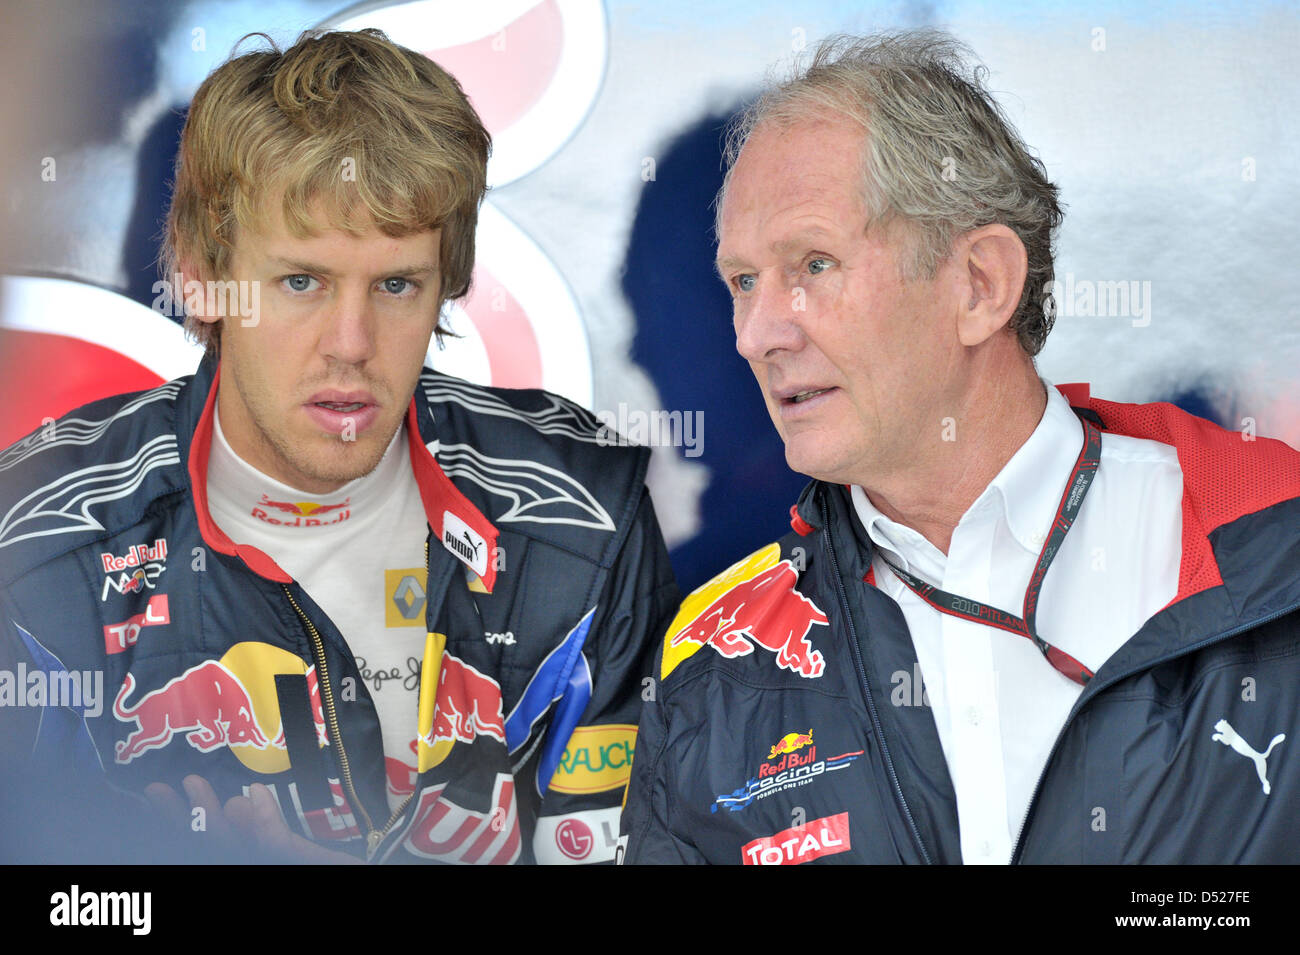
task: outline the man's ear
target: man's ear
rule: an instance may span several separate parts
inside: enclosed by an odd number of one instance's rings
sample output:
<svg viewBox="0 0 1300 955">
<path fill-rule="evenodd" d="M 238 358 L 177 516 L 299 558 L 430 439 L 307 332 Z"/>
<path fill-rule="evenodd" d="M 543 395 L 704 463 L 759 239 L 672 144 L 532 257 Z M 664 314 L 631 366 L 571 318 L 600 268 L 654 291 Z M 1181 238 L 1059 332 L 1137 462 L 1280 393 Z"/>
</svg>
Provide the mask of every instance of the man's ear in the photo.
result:
<svg viewBox="0 0 1300 955">
<path fill-rule="evenodd" d="M 208 315 L 206 306 L 205 281 L 203 274 L 191 260 L 183 260 L 177 264 L 181 278 L 181 294 L 186 314 L 195 320 L 211 324 L 220 321 L 220 315 Z"/>
<path fill-rule="evenodd" d="M 1027 255 L 1024 245 L 1014 231 L 1002 224 L 991 224 L 973 230 L 960 238 L 958 250 L 964 260 L 963 283 L 967 298 L 959 311 L 957 332 L 961 344 L 970 347 L 982 344 L 1009 323 L 1019 304 L 1027 274 Z"/>
</svg>

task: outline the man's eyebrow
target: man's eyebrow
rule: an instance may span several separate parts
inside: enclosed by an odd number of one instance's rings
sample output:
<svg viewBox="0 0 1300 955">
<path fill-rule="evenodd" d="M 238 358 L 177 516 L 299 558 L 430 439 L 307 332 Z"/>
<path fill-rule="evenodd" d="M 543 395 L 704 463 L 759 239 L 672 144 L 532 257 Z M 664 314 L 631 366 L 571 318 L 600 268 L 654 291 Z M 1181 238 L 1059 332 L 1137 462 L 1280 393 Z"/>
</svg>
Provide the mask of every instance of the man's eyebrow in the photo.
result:
<svg viewBox="0 0 1300 955">
<path fill-rule="evenodd" d="M 274 265 L 287 270 L 305 273 L 311 273 L 330 276 L 334 274 L 333 270 L 321 265 L 302 260 L 291 259 L 273 256 L 268 260 Z M 416 263 L 382 271 L 382 277 L 403 277 L 429 273 L 435 273 L 439 271 L 438 265 L 429 263 Z"/>
<path fill-rule="evenodd" d="M 725 275 L 725 272 L 733 268 L 741 267 L 745 264 L 744 260 L 733 256 L 724 256 L 717 259 L 715 263 L 715 268 L 719 275 Z"/>
<path fill-rule="evenodd" d="M 817 244 L 818 241 L 832 236 L 831 231 L 819 226 L 812 226 L 773 243 L 770 247 L 771 251 L 779 255 L 805 251 L 808 246 Z M 721 256 L 716 261 L 715 266 L 720 275 L 733 268 L 743 268 L 749 264 L 744 259 L 733 256 Z"/>
<path fill-rule="evenodd" d="M 811 226 L 772 244 L 773 252 L 782 253 L 788 253 L 792 251 L 803 251 L 809 245 L 833 236 L 829 230 L 818 226 Z"/>
</svg>

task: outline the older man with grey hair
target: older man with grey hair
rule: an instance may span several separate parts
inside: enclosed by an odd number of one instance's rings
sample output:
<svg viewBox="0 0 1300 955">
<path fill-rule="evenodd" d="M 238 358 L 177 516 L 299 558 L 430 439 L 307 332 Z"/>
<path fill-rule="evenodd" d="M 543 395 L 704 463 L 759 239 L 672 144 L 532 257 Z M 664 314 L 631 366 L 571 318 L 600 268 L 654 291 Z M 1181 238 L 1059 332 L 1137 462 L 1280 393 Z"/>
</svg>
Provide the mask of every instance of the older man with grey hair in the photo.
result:
<svg viewBox="0 0 1300 955">
<path fill-rule="evenodd" d="M 733 129 L 718 216 L 718 273 L 732 294 L 737 348 L 750 363 L 792 468 L 814 479 L 791 512 L 793 533 L 735 564 L 686 598 L 663 643 L 655 695 L 645 705 L 623 826 L 627 862 L 1273 862 L 1300 860 L 1300 761 L 1286 752 L 1300 708 L 1300 455 L 1282 443 L 1230 433 L 1168 405 L 1124 405 L 1091 398 L 1086 386 L 1050 386 L 1033 364 L 1052 325 L 1053 238 L 1062 218 L 1057 189 L 993 100 L 965 48 L 940 32 L 829 39 L 791 79 L 762 95 Z"/>
</svg>

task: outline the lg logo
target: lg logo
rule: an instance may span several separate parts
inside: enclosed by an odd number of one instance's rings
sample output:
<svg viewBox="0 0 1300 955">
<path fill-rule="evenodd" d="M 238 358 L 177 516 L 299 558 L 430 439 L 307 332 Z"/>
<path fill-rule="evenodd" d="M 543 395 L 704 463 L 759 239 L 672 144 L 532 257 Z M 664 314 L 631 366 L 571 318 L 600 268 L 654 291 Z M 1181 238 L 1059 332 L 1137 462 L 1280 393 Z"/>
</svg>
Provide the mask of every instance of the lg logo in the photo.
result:
<svg viewBox="0 0 1300 955">
<path fill-rule="evenodd" d="M 594 845 L 594 836 L 589 826 L 577 819 L 566 819 L 557 827 L 555 838 L 557 846 L 562 853 L 570 859 L 579 860 L 586 858 L 591 852 Z"/>
</svg>

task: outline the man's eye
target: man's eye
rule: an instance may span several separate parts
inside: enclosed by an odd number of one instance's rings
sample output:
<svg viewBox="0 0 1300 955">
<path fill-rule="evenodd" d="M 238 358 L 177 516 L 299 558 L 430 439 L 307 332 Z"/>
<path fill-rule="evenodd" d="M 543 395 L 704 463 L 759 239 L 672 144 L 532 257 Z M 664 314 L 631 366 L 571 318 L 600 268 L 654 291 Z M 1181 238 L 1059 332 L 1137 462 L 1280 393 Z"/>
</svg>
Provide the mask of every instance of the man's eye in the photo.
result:
<svg viewBox="0 0 1300 955">
<path fill-rule="evenodd" d="M 312 277 L 305 274 L 298 274 L 285 277 L 282 281 L 286 287 L 295 292 L 305 292 L 313 290 L 313 284 L 317 281 Z"/>
<path fill-rule="evenodd" d="M 398 277 L 393 277 L 385 280 L 381 283 L 385 292 L 392 295 L 399 296 L 411 290 L 416 286 L 409 279 Z"/>
<path fill-rule="evenodd" d="M 738 289 L 743 292 L 748 292 L 753 291 L 756 286 L 756 276 L 752 274 L 744 274 L 737 277 L 735 281 Z"/>
<path fill-rule="evenodd" d="M 818 257 L 810 260 L 807 267 L 809 272 L 813 274 L 819 274 L 830 268 L 832 264 L 830 260 L 822 257 Z"/>
</svg>

